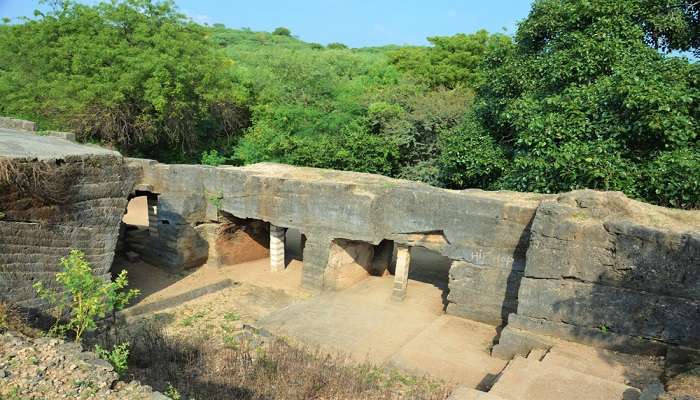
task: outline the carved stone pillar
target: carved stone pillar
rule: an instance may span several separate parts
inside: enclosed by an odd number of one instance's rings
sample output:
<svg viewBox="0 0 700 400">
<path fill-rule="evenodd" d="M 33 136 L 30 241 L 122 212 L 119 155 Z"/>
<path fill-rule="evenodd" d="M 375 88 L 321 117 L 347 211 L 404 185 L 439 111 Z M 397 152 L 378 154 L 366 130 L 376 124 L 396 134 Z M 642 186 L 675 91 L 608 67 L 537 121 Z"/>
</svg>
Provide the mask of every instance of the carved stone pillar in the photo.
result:
<svg viewBox="0 0 700 400">
<path fill-rule="evenodd" d="M 270 224 L 270 262 L 271 272 L 277 272 L 285 270 L 285 235 L 287 229 Z"/>
<path fill-rule="evenodd" d="M 405 298 L 406 294 L 410 262 L 411 258 L 410 251 L 410 247 L 402 245 L 397 245 L 397 257 L 395 271 L 395 277 L 392 298 L 396 300 L 401 301 Z"/>
</svg>

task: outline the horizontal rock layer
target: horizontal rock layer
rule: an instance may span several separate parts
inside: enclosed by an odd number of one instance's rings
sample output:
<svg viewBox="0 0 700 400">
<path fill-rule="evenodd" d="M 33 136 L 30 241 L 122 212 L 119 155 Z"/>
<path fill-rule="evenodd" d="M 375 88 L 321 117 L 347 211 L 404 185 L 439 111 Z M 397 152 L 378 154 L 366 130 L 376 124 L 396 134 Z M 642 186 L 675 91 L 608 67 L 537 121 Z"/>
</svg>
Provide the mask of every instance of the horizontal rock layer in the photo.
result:
<svg viewBox="0 0 700 400">
<path fill-rule="evenodd" d="M 538 209 L 532 225 L 526 263 L 518 294 L 517 316 L 512 316 L 496 352 L 510 356 L 523 353 L 522 341 L 537 342 L 522 332 L 535 332 L 543 336 L 558 337 L 616 350 L 639 352 L 645 349 L 656 352 L 659 346 L 672 345 L 700 348 L 700 212 L 672 210 L 632 201 L 619 193 L 579 191 L 543 201 Z"/>
<path fill-rule="evenodd" d="M 244 167 L 212 167 L 159 164 L 151 161 L 131 159 L 143 169 L 142 183 L 158 194 L 158 219 L 167 221 L 167 230 L 179 229 L 183 236 L 198 224 L 217 218 L 217 210 L 242 218 L 260 219 L 280 227 L 299 229 L 308 239 L 304 254 L 303 285 L 312 288 L 336 288 L 343 285 L 328 279 L 329 250 L 335 240 L 352 240 L 377 245 L 384 240 L 405 245 L 426 247 L 454 260 L 461 260 L 460 273 L 455 272 L 450 280 L 449 313 L 497 324 L 517 305 L 517 281 L 524 267 L 528 241 L 528 227 L 541 200 L 548 196 L 523 193 L 445 190 L 418 183 L 359 173 L 325 170 L 265 163 Z M 490 289 L 484 292 L 484 284 Z"/>
<path fill-rule="evenodd" d="M 51 283 L 59 258 L 73 248 L 84 250 L 100 275 L 107 276 L 128 195 L 148 195 L 150 229 L 139 234 L 147 237 L 141 257 L 172 270 L 203 264 L 211 254 L 222 255 L 231 243 L 217 243 L 224 220 L 260 220 L 278 227 L 298 229 L 305 237 L 302 285 L 314 289 L 336 289 L 367 274 L 383 273 L 391 253 L 385 245 L 422 246 L 452 259 L 446 312 L 493 324 L 509 321 L 494 352 L 506 356 L 546 345 L 557 337 L 607 348 L 656 353 L 668 345 L 700 349 L 700 212 L 671 210 L 640 203 L 614 192 L 577 191 L 556 196 L 525 193 L 445 190 L 418 183 L 359 173 L 324 170 L 265 163 L 244 167 L 215 167 L 160 164 L 151 160 L 127 159 L 128 167 L 118 153 L 53 138 L 0 130 L 0 162 L 13 161 L 9 167 L 55 174 L 53 179 L 40 180 L 46 187 L 22 181 L 6 184 L 0 192 L 0 292 L 3 299 L 29 306 L 38 305 L 31 285 L 39 279 Z M 252 241 L 264 243 L 266 239 L 258 234 Z M 343 254 L 353 262 L 340 262 Z"/>
<path fill-rule="evenodd" d="M 60 270 L 59 259 L 68 255 L 71 249 L 84 251 L 98 276 L 108 279 L 121 219 L 127 204 L 127 196 L 133 184 L 133 175 L 119 153 L 74 144 L 58 138 L 36 136 L 25 133 L 9 133 L 0 131 L 0 168 L 12 174 L 0 182 L 0 300 L 31 308 L 42 306 L 32 285 L 40 280 L 49 288 L 55 287 L 55 273 Z M 20 143 L 12 149 L 7 143 Z"/>
</svg>

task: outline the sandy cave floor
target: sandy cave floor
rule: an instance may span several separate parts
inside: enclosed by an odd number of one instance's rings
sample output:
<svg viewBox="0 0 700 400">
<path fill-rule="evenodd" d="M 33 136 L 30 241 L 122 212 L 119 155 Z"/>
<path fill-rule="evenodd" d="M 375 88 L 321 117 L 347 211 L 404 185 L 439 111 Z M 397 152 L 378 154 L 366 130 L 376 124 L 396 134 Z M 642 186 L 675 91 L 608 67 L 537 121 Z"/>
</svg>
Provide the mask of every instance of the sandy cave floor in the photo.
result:
<svg viewBox="0 0 700 400">
<path fill-rule="evenodd" d="M 443 313 L 444 289 L 433 284 L 410 279 L 407 298 L 401 304 L 390 299 L 394 276 L 371 277 L 345 290 L 315 294 L 300 287 L 302 261 L 291 258 L 284 272 L 273 273 L 269 271 L 269 260 L 265 259 L 219 268 L 205 266 L 177 275 L 169 274 L 144 262 L 129 263 L 123 260 L 118 261 L 129 273 L 132 286 L 141 290 L 143 296 L 124 313 L 130 318 L 155 318 L 169 321 L 169 329 L 190 335 L 195 331 L 223 339 L 233 326 L 250 323 L 296 342 L 332 352 L 342 352 L 357 360 L 395 367 L 417 375 L 428 375 L 451 382 L 486 388 L 491 381 L 506 365 L 505 361 L 491 357 L 488 352 L 496 334 L 494 327 L 447 315 Z M 212 288 L 191 299 L 186 295 L 202 288 Z M 441 275 L 440 270 L 427 270 L 422 278 Z"/>
</svg>

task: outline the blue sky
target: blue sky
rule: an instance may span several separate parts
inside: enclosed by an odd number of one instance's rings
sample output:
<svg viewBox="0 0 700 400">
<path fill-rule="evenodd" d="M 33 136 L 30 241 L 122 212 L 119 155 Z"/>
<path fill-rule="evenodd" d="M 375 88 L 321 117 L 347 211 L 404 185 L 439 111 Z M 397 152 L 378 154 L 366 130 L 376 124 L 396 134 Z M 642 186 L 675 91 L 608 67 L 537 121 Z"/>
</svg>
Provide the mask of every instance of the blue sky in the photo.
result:
<svg viewBox="0 0 700 400">
<path fill-rule="evenodd" d="M 482 28 L 495 32 L 515 33 L 517 22 L 526 17 L 530 8 L 531 0 L 311 0 L 268 0 L 246 1 L 200 0 L 175 0 L 180 10 L 199 22 L 222 23 L 232 28 L 249 27 L 254 30 L 270 31 L 279 26 L 286 26 L 304 41 L 324 43 L 341 42 L 354 47 L 394 44 L 427 44 L 426 37 L 436 35 L 449 35 L 462 32 L 469 33 Z M 31 16 L 34 9 L 39 7 L 39 0 L 0 0 L 0 17 Z"/>
</svg>

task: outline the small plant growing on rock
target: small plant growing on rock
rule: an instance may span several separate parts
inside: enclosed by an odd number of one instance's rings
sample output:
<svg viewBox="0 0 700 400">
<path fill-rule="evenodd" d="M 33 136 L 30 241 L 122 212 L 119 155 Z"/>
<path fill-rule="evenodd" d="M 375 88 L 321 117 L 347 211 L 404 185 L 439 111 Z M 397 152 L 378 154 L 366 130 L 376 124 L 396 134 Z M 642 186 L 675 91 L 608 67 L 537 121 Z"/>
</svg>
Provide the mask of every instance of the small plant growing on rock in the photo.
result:
<svg viewBox="0 0 700 400">
<path fill-rule="evenodd" d="M 169 383 L 168 382 L 168 386 L 164 393 L 166 396 L 174 400 L 181 400 L 181 396 L 178 390 Z"/>
<path fill-rule="evenodd" d="M 118 345 L 114 345 L 112 351 L 108 351 L 100 346 L 96 344 L 94 348 L 94 351 L 97 356 L 109 362 L 113 366 L 116 373 L 121 377 L 128 370 L 129 342 L 125 342 Z"/>
<path fill-rule="evenodd" d="M 222 191 L 217 193 L 213 194 L 208 194 L 207 198 L 210 203 L 211 204 L 218 210 L 220 210 L 222 206 L 222 201 L 224 196 Z"/>
<path fill-rule="evenodd" d="M 77 343 L 86 331 L 94 331 L 97 327 L 97 321 L 110 313 L 123 309 L 140 292 L 136 289 L 124 290 L 128 284 L 127 273 L 124 269 L 113 282 L 107 282 L 93 274 L 91 266 L 87 261 L 84 253 L 78 250 L 72 250 L 68 256 L 60 260 L 62 271 L 56 274 L 56 281 L 59 287 L 55 290 L 45 288 L 42 282 L 35 283 L 34 287 L 40 297 L 53 306 L 55 314 L 56 322 L 49 332 L 63 336 L 68 331 L 73 331 Z"/>
</svg>

